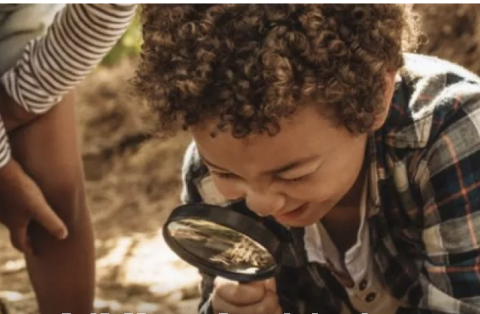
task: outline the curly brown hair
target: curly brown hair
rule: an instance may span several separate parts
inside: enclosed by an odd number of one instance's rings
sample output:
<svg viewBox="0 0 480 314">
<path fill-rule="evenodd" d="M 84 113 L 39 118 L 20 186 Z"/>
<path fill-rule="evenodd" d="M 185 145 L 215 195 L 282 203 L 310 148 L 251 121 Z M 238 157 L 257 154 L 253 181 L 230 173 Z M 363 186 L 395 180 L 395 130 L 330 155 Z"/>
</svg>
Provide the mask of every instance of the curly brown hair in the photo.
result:
<svg viewBox="0 0 480 314">
<path fill-rule="evenodd" d="M 402 53 L 416 49 L 418 36 L 417 17 L 409 5 L 397 4 L 216 4 L 172 5 L 146 4 L 141 7 L 144 40 L 140 64 L 133 82 L 137 92 L 150 108 L 150 120 L 152 114 L 158 117 L 157 124 L 160 131 L 176 131 L 179 127 L 188 128 L 209 119 L 216 119 L 219 131 L 229 128 L 233 136 L 240 138 L 256 133 L 276 134 L 279 130 L 279 119 L 288 117 L 307 99 L 315 100 L 325 113 L 330 107 L 337 123 L 341 123 L 352 132 L 365 132 L 371 127 L 377 114 L 382 111 L 382 102 L 386 73 L 401 68 L 404 62 Z"/>
</svg>

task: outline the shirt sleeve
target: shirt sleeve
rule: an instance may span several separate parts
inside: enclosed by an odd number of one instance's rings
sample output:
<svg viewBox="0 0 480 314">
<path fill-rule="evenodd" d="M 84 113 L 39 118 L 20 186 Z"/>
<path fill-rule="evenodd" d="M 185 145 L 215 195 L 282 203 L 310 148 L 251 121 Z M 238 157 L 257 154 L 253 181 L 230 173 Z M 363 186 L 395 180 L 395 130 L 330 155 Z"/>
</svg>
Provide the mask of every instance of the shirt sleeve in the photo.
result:
<svg viewBox="0 0 480 314">
<path fill-rule="evenodd" d="M 0 168 L 4 167 L 8 162 L 10 160 L 11 154 L 10 146 L 8 140 L 5 128 L 1 116 L 0 118 Z"/>
<path fill-rule="evenodd" d="M 201 203 L 203 200 L 196 186 L 195 181 L 205 175 L 207 169 L 202 166 L 195 144 L 192 141 L 186 150 L 183 161 L 182 168 L 182 182 L 181 203 L 184 204 Z M 200 286 L 201 298 L 198 307 L 198 314 L 213 314 L 213 308 L 211 303 L 211 299 L 215 277 L 199 271 L 201 277 Z"/>
<path fill-rule="evenodd" d="M 425 254 L 420 261 L 421 269 L 420 282 L 423 292 L 419 307 L 420 313 L 480 313 L 480 96 L 480 85 L 468 84 L 450 98 L 453 109 L 445 116 L 446 111 L 433 116 L 434 121 L 443 121 L 439 130 L 426 154 L 424 165 L 419 173 L 421 191 L 424 199 L 422 233 Z"/>
<path fill-rule="evenodd" d="M 22 107 L 28 112 L 39 114 L 44 113 L 61 100 L 63 96 L 76 86 L 80 82 L 93 70 L 124 33 L 135 13 L 136 4 L 69 4 L 57 14 L 52 24 L 48 29 L 45 36 L 31 40 L 26 47 L 17 63 L 0 78 L 5 87 L 7 93 Z M 10 155 L 6 134 L 3 124 L 0 124 L 0 152 L 9 152 L 0 155 L 0 167 L 7 163 Z"/>
</svg>

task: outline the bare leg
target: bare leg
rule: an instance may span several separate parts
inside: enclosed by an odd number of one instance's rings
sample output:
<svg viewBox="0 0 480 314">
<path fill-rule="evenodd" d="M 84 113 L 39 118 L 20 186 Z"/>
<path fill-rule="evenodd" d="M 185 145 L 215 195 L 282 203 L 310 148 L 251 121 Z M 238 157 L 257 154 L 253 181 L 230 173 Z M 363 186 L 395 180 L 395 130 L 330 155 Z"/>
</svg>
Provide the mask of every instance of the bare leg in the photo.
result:
<svg viewBox="0 0 480 314">
<path fill-rule="evenodd" d="M 54 314 L 67 313 L 78 314 L 91 313 L 93 309 L 94 288 L 95 282 L 94 238 L 90 214 L 87 206 L 84 185 L 83 171 L 76 130 L 74 99 L 73 95 L 69 95 L 59 104 L 46 114 L 37 118 L 31 123 L 14 131 L 10 136 L 10 141 L 14 158 L 22 165 L 24 169 L 38 184 L 52 208 L 66 224 L 69 234 L 68 238 L 62 241 L 57 240 L 37 224 L 32 224 L 29 230 L 35 255 L 27 257 L 27 267 L 37 298 L 41 314 Z"/>
</svg>

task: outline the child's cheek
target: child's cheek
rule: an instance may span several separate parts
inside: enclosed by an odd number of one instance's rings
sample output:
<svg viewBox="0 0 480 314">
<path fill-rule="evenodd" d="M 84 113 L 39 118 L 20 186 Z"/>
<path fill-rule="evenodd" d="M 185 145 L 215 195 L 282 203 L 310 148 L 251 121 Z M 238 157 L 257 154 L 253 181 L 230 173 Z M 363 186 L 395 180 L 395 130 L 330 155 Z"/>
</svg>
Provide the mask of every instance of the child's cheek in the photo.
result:
<svg viewBox="0 0 480 314">
<path fill-rule="evenodd" d="M 218 190 L 225 198 L 233 200 L 237 199 L 244 198 L 245 193 L 244 192 L 243 184 L 238 182 L 231 181 L 217 178 L 214 178 L 213 181 Z"/>
</svg>

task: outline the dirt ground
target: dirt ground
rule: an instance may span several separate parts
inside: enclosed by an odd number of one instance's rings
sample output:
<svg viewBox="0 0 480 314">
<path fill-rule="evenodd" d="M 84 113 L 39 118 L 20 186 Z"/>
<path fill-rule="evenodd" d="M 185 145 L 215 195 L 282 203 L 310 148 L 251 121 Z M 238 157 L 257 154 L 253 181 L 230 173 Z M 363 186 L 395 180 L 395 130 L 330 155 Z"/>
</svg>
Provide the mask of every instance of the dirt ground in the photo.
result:
<svg viewBox="0 0 480 314">
<path fill-rule="evenodd" d="M 135 100 L 124 93 L 135 68 L 136 60 L 124 59 L 113 68 L 99 68 L 78 88 L 78 122 L 81 133 L 88 196 L 96 230 L 97 268 L 98 279 L 96 305 L 97 313 L 129 313 L 167 314 L 171 313 L 186 314 L 195 313 L 198 300 L 197 284 L 199 279 L 196 270 L 179 260 L 166 246 L 161 236 L 161 226 L 171 209 L 179 203 L 179 172 L 182 154 L 189 140 L 184 134 L 166 141 L 144 138 L 134 118 Z M 428 41 L 419 52 L 445 58 L 458 63 L 480 74 L 480 39 L 479 22 L 480 5 L 428 5 L 417 5 L 418 10 L 425 16 L 424 29 Z M 6 230 L 0 226 L 0 252 L 0 298 L 6 300 L 11 313 L 37 313 L 35 299 L 29 284 L 22 256 L 11 248 Z"/>
</svg>

